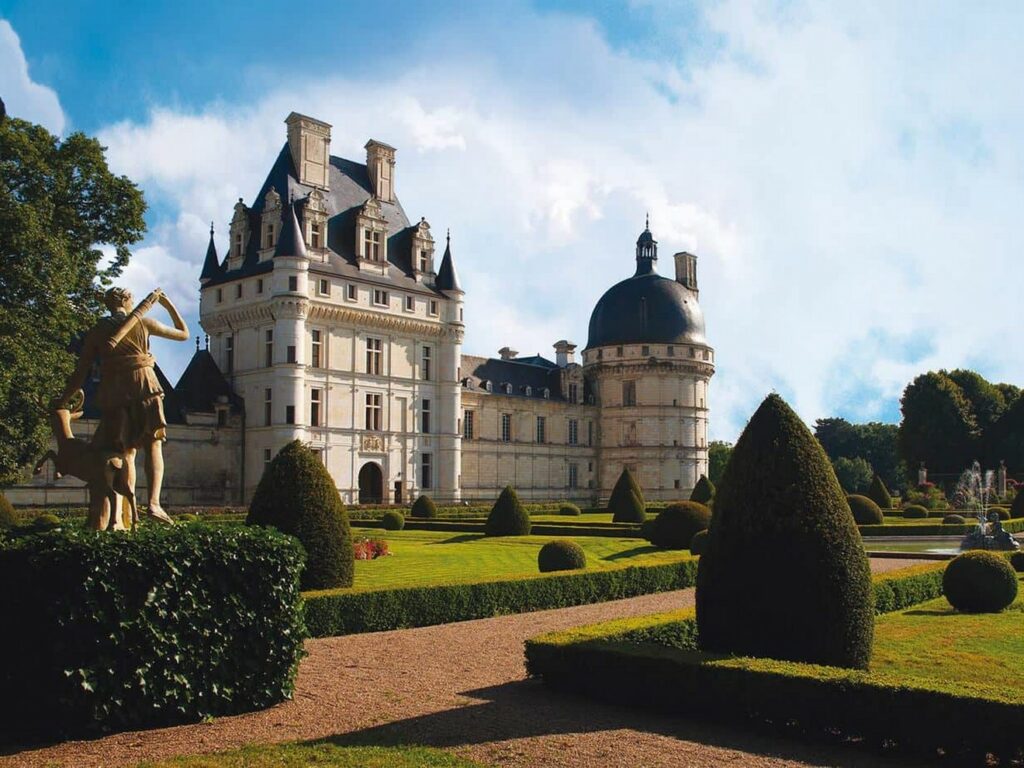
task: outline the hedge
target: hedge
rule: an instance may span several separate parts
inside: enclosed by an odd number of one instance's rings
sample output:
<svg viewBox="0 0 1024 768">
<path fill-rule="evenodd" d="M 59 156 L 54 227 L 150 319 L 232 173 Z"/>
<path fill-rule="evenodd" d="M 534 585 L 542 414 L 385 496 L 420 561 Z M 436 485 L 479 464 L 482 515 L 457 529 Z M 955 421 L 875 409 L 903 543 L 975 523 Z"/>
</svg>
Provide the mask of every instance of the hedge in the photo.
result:
<svg viewBox="0 0 1024 768">
<path fill-rule="evenodd" d="M 558 522 L 543 522 L 533 523 L 531 527 L 531 535 L 540 536 L 598 536 L 620 538 L 641 538 L 640 526 L 634 525 L 579 521 L 566 519 Z M 429 520 L 407 518 L 403 530 L 415 530 L 485 534 L 485 522 L 481 520 L 462 521 L 433 519 Z M 375 528 L 382 527 L 380 520 L 374 521 L 358 521 L 354 523 L 359 527 Z"/>
<path fill-rule="evenodd" d="M 145 526 L 133 533 L 94 532 L 74 527 L 0 543 L 0 610 L 9 630 L 0 633 L 0 689 L 9 705 L 0 721 L 0 733 L 15 738 L 64 738 L 118 729 L 162 726 L 267 707 L 291 697 L 304 637 L 299 585 L 305 555 L 298 541 L 265 527 L 219 527 L 184 524 L 171 527 Z"/>
<path fill-rule="evenodd" d="M 530 576 L 502 580 L 376 590 L 329 590 L 305 593 L 305 619 L 311 637 L 320 637 L 424 626 L 517 613 L 594 603 L 692 587 L 696 582 L 697 560 L 687 559 L 676 563 Z"/>
<path fill-rule="evenodd" d="M 933 523 L 886 525 L 870 525 L 858 526 L 862 537 L 885 536 L 962 536 L 977 529 L 977 522 L 969 522 L 962 525 L 939 524 Z M 1024 532 L 1024 519 L 1016 519 L 1003 522 L 1003 529 L 1011 533 Z"/>
</svg>

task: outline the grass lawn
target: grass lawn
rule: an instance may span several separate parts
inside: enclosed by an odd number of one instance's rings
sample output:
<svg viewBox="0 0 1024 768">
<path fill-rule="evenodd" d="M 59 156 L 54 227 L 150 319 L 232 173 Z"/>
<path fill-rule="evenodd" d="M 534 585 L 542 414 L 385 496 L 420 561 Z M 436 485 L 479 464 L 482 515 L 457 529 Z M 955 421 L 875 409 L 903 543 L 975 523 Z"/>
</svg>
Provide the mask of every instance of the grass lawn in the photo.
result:
<svg viewBox="0 0 1024 768">
<path fill-rule="evenodd" d="M 234 751 L 203 756 L 181 757 L 155 763 L 149 762 L 140 763 L 137 768 L 303 768 L 307 766 L 328 766 L 336 768 L 477 768 L 481 765 L 439 750 L 414 747 L 346 747 L 320 742 L 304 744 L 288 744 L 242 748 Z"/>
<path fill-rule="evenodd" d="M 943 597 L 903 611 L 879 617 L 876 623 L 874 650 L 871 662 L 871 673 L 890 673 L 945 682 L 999 686 L 1020 700 L 1024 699 L 1024 588 L 1024 582 L 1013 606 L 997 614 L 964 614 L 956 612 Z"/>
<path fill-rule="evenodd" d="M 538 573 L 537 556 L 543 544 L 557 537 L 545 536 L 503 537 L 487 537 L 481 534 L 405 530 L 397 531 L 353 527 L 353 537 L 384 538 L 394 555 L 367 561 L 355 561 L 354 588 L 364 589 L 431 585 L 464 581 L 477 581 Z M 688 551 L 672 551 L 660 550 L 637 538 L 575 537 L 575 541 L 585 550 L 589 570 L 628 565 L 646 565 L 676 562 L 690 557 Z"/>
</svg>

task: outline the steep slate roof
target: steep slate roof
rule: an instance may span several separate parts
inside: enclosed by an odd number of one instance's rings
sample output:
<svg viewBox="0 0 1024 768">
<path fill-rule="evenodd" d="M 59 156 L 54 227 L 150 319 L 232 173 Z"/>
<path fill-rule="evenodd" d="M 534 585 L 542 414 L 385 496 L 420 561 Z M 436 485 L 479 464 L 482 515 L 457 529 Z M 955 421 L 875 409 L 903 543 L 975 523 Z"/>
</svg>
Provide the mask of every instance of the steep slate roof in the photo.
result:
<svg viewBox="0 0 1024 768">
<path fill-rule="evenodd" d="M 232 412 L 240 412 L 244 406 L 243 399 L 233 392 L 229 383 L 220 370 L 209 351 L 197 349 L 174 389 L 179 400 L 184 409 L 194 412 L 212 413 L 220 397 L 226 397 Z"/>
<path fill-rule="evenodd" d="M 525 387 L 530 386 L 532 390 L 531 397 L 543 399 L 543 388 L 548 387 L 551 400 L 564 400 L 560 387 L 560 369 L 557 364 L 538 355 L 527 358 L 516 358 L 507 360 L 467 355 L 462 355 L 461 360 L 463 378 L 468 379 L 468 388 L 475 390 L 484 390 L 483 382 L 491 381 L 493 394 L 505 394 L 501 387 L 507 383 L 512 385 L 512 395 L 526 397 Z"/>
<path fill-rule="evenodd" d="M 220 270 L 220 265 L 214 241 L 214 230 L 213 225 L 211 222 L 210 235 L 210 239 L 207 250 L 202 271 L 200 276 L 200 280 L 209 280 L 215 278 L 218 274 Z"/>
<path fill-rule="evenodd" d="M 435 283 L 437 288 L 441 290 L 462 292 L 462 290 L 451 253 L 450 244 L 450 233 L 446 238 L 446 247 L 441 264 L 438 270 Z"/>
</svg>

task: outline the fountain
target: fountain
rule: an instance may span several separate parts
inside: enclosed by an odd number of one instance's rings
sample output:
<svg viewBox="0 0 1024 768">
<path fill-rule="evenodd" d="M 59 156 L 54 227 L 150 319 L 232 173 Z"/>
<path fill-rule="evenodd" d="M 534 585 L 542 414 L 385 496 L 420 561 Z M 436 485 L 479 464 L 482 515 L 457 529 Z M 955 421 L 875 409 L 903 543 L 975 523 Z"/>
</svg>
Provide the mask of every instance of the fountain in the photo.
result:
<svg viewBox="0 0 1024 768">
<path fill-rule="evenodd" d="M 993 487 L 994 472 L 990 470 L 983 472 L 978 461 L 974 461 L 970 469 L 965 470 L 958 481 L 954 497 L 954 502 L 958 508 L 974 512 L 978 522 L 977 528 L 966 535 L 960 545 L 961 551 L 974 549 L 997 550 L 1016 550 L 1021 547 L 1010 533 L 1004 530 L 997 512 L 988 512 L 995 494 Z"/>
</svg>

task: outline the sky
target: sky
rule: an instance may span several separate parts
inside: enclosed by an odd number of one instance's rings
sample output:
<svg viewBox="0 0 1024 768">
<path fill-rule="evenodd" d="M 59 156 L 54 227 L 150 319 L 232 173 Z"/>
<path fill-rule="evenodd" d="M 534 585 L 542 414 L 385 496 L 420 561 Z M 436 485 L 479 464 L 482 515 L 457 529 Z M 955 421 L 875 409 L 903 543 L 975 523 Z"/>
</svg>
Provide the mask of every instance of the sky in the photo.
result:
<svg viewBox="0 0 1024 768">
<path fill-rule="evenodd" d="M 0 0 L 0 93 L 10 114 L 41 123 L 59 135 L 79 130 L 100 137 L 113 170 L 130 176 L 146 193 L 148 232 L 121 280 L 140 295 L 159 285 L 174 299 L 198 334 L 198 278 L 212 220 L 221 255 L 235 199 L 251 202 L 285 139 L 284 118 L 294 110 L 332 123 L 332 154 L 361 161 L 369 137 L 397 146 L 396 190 L 410 219 L 426 216 L 436 234 L 451 228 L 453 252 L 466 294 L 466 353 L 494 355 L 501 346 L 553 356 L 552 343 L 565 337 L 584 347 L 591 309 L 605 289 L 634 272 L 634 245 L 647 213 L 661 252 L 660 273 L 673 275 L 671 254 L 684 249 L 699 255 L 700 299 L 717 365 L 709 396 L 712 438 L 733 440 L 766 393 L 780 392 L 808 422 L 827 416 L 896 422 L 902 389 L 918 372 L 969 366 L 992 380 L 1024 384 L 1024 357 L 1014 351 L 1020 331 L 1024 215 L 1024 4 L 931 2 L 658 2 L 654 0 L 322 3 L 79 3 Z M 185 366 L 195 346 L 159 341 L 154 352 L 173 382 Z"/>
</svg>

